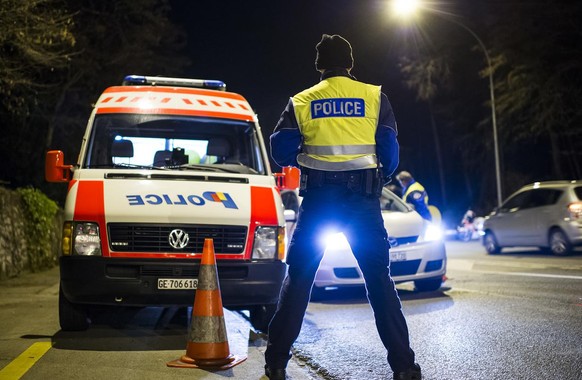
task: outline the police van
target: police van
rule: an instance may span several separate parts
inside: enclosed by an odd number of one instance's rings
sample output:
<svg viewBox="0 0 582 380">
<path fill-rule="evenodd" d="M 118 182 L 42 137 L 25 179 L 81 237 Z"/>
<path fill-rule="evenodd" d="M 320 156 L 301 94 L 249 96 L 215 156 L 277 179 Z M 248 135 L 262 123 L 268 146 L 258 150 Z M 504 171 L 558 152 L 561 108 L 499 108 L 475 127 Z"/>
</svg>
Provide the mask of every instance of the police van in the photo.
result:
<svg viewBox="0 0 582 380">
<path fill-rule="evenodd" d="M 66 165 L 62 150 L 48 151 L 46 158 L 45 176 L 48 182 L 68 182 L 60 261 L 59 319 L 62 330 L 83 330 L 89 327 L 92 307 L 98 305 L 141 306 L 191 306 L 194 300 L 200 260 L 205 238 L 213 239 L 223 306 L 248 310 L 254 327 L 264 329 L 274 312 L 286 270 L 285 258 L 286 250 L 285 215 L 281 192 L 290 193 L 298 186 L 299 174 L 296 168 L 284 168 L 282 173 L 272 173 L 257 116 L 243 96 L 227 91 L 222 81 L 141 76 L 132 75 L 125 78 L 122 85 L 107 88 L 99 98 L 90 116 L 76 165 Z"/>
</svg>

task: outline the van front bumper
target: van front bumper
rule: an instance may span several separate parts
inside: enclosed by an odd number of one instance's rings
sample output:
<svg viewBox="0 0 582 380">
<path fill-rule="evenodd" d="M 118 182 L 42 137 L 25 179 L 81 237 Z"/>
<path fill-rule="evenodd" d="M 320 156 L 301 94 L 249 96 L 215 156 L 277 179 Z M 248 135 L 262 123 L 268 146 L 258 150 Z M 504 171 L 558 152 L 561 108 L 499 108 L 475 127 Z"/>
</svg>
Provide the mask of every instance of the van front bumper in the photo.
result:
<svg viewBox="0 0 582 380">
<path fill-rule="evenodd" d="M 103 305 L 146 306 L 192 306 L 196 290 L 170 290 L 158 289 L 158 279 L 194 279 L 198 277 L 199 261 L 177 259 L 161 262 L 159 260 L 72 256 L 60 258 L 60 267 L 61 287 L 65 296 L 71 303 Z M 281 286 L 286 273 L 287 264 L 276 261 L 218 260 L 217 265 L 219 284 L 223 306 L 232 308 L 259 305 L 277 304 Z"/>
</svg>

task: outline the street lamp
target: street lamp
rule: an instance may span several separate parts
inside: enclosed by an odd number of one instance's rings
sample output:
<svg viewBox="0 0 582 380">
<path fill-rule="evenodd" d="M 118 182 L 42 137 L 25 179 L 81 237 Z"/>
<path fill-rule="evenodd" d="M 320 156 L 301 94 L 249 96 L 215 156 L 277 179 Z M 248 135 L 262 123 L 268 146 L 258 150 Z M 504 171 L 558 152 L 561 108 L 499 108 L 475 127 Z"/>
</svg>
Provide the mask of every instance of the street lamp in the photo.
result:
<svg viewBox="0 0 582 380">
<path fill-rule="evenodd" d="M 488 67 L 490 97 L 493 138 L 495 165 L 496 188 L 497 194 L 497 207 L 501 206 L 502 200 L 502 193 L 500 169 L 499 147 L 498 138 L 495 105 L 493 74 L 491 60 L 488 52 L 483 42 L 473 30 L 458 20 L 446 17 L 440 17 L 443 19 L 451 22 L 461 27 L 471 34 L 477 41 L 485 55 Z M 405 17 L 410 17 L 421 8 L 429 10 L 429 8 L 423 7 L 422 8 L 420 0 L 392 0 L 392 6 L 395 13 L 400 16 Z M 433 11 L 434 14 L 440 15 L 440 13 Z"/>
</svg>

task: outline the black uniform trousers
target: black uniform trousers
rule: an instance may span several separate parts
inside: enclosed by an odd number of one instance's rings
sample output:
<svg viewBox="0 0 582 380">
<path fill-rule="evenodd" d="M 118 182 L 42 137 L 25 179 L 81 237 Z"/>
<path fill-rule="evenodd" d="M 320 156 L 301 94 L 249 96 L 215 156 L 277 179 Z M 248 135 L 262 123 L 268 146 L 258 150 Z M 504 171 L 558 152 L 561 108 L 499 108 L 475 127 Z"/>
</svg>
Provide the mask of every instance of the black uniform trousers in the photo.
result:
<svg viewBox="0 0 582 380">
<path fill-rule="evenodd" d="M 386 231 L 384 227 L 378 198 L 351 191 L 344 185 L 325 185 L 308 190 L 303 199 L 296 228 L 291 241 L 287 258 L 288 272 L 282 287 L 277 310 L 269 326 L 267 348 L 265 354 L 266 364 L 273 369 L 285 368 L 291 356 L 290 350 L 292 345 L 298 337 L 309 300 L 314 279 L 325 249 L 325 244 L 321 239 L 330 229 L 343 232 L 349 243 L 361 270 L 364 275 L 368 298 L 374 313 L 377 329 L 381 339 L 388 352 L 387 358 L 390 366 L 394 372 L 405 371 L 414 364 L 414 353 L 409 344 L 409 336 L 406 321 L 402 313 L 400 300 L 389 272 L 389 245 Z"/>
</svg>

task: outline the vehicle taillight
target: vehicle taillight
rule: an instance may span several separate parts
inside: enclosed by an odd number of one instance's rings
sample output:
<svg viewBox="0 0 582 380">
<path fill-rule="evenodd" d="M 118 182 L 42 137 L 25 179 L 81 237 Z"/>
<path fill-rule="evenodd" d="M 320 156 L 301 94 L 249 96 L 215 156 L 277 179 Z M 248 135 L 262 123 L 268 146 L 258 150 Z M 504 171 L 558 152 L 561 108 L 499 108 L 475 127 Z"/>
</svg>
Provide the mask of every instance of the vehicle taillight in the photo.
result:
<svg viewBox="0 0 582 380">
<path fill-rule="evenodd" d="M 568 205 L 568 209 L 571 218 L 576 220 L 578 219 L 582 219 L 582 202 L 575 202 Z"/>
</svg>

